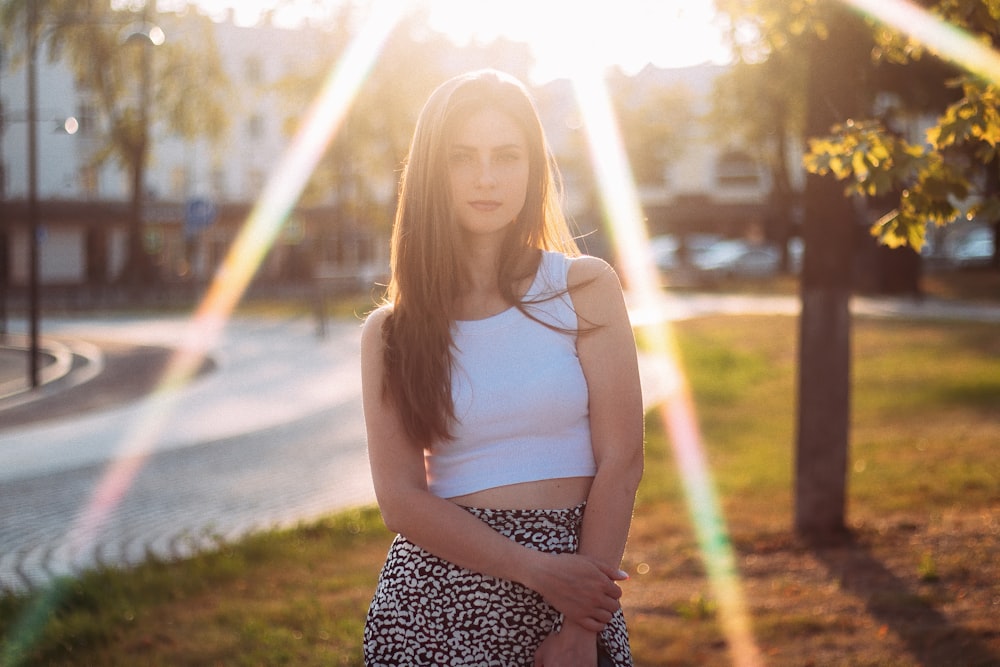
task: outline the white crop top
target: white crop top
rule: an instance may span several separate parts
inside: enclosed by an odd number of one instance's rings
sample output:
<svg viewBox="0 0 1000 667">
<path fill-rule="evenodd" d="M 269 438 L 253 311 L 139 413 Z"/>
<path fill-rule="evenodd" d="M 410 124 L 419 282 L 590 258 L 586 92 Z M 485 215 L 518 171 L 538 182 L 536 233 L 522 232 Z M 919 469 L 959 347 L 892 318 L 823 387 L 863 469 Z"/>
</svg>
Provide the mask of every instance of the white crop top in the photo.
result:
<svg viewBox="0 0 1000 667">
<path fill-rule="evenodd" d="M 566 289 L 570 259 L 557 252 L 543 252 L 539 270 L 523 301 L 531 314 L 568 332 L 550 329 L 526 316 L 516 306 L 483 320 L 455 322 L 452 329 L 453 343 L 452 393 L 455 406 L 454 440 L 435 443 L 424 455 L 429 490 L 437 496 L 448 498 L 499 486 L 547 479 L 595 475 L 596 469 L 590 435 L 588 390 L 576 350 L 577 317 Z"/>
</svg>

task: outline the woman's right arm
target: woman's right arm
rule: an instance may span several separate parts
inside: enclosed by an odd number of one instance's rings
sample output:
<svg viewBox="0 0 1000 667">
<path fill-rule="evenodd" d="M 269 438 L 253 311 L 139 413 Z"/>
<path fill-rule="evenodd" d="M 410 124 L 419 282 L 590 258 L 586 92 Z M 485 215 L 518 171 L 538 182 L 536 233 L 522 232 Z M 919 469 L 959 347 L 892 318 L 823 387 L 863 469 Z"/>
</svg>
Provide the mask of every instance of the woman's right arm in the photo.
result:
<svg viewBox="0 0 1000 667">
<path fill-rule="evenodd" d="M 362 389 L 370 465 L 377 500 L 386 526 L 427 551 L 459 566 L 491 576 L 518 582 L 540 593 L 546 601 L 571 620 L 596 632 L 602 630 L 619 606 L 620 589 L 614 580 L 625 577 L 587 557 L 573 554 L 548 554 L 524 547 L 500 534 L 454 503 L 436 496 L 428 490 L 422 450 L 406 434 L 395 408 L 383 390 L 384 374 L 384 346 L 382 328 L 389 311 L 383 307 L 369 316 L 362 331 Z"/>
</svg>

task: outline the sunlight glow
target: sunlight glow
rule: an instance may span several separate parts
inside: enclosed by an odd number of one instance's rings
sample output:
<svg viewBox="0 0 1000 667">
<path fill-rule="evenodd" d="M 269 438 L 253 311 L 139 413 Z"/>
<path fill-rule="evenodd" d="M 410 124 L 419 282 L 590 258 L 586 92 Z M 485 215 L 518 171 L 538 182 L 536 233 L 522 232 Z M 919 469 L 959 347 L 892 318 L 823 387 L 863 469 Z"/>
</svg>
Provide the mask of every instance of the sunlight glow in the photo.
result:
<svg viewBox="0 0 1000 667">
<path fill-rule="evenodd" d="M 960 27 L 950 24 L 927 10 L 908 0 L 842 0 L 848 5 L 868 16 L 912 38 L 933 53 L 956 64 L 971 73 L 994 83 L 1000 83 L 1000 55 L 988 45 Z"/>
<path fill-rule="evenodd" d="M 731 651 L 733 665 L 751 667 L 761 664 L 760 654 L 753 637 L 732 550 L 716 496 L 697 421 L 695 408 L 683 373 L 670 324 L 650 317 L 661 301 L 659 276 L 653 263 L 642 211 L 604 80 L 592 70 L 580 67 L 572 77 L 608 224 L 630 299 L 630 312 L 642 314 L 635 321 L 636 335 L 642 350 L 653 357 L 659 377 L 655 384 L 663 390 L 658 412 L 666 428 L 680 473 L 688 508 L 711 586 L 718 605 L 720 625 Z"/>
<path fill-rule="evenodd" d="M 472 41 L 487 43 L 499 38 L 527 43 L 536 62 L 532 77 L 535 83 L 544 83 L 555 78 L 567 78 L 571 71 L 585 65 L 602 70 L 616 65 L 628 74 L 634 74 L 650 63 L 659 67 L 680 67 L 729 61 L 731 56 L 715 23 L 715 9 L 711 0 L 628 0 L 585 2 L 511 0 L 501 3 L 483 3 L 460 0 L 421 0 L 429 12 L 428 24 L 460 44 Z M 572 48 L 567 44 L 586 44 L 586 49 Z"/>
<path fill-rule="evenodd" d="M 487 41 L 501 37 L 528 43 L 537 61 L 539 81 L 565 75 L 573 81 L 603 201 L 633 311 L 640 345 L 655 356 L 665 389 L 659 412 L 670 438 L 708 578 L 718 604 L 720 623 L 736 665 L 750 667 L 760 663 L 726 527 L 719 507 L 692 400 L 669 323 L 650 316 L 658 307 L 661 286 L 650 253 L 642 212 L 602 75 L 613 64 L 633 73 L 649 62 L 662 67 L 727 61 L 728 55 L 711 23 L 711 1 L 685 2 L 678 0 L 575 3 L 513 0 L 503 3 L 473 3 L 460 0 L 422 0 L 430 10 L 431 26 L 454 38 Z M 329 76 L 292 143 L 281 160 L 191 320 L 185 336 L 159 384 L 94 491 L 89 503 L 81 509 L 67 537 L 71 555 L 93 547 L 114 508 L 119 505 L 172 417 L 179 388 L 189 383 L 218 341 L 232 313 L 340 124 L 394 26 L 411 4 L 387 0 L 371 3 L 367 22 Z M 1000 82 L 1000 56 L 966 32 L 948 24 L 907 0 L 842 0 L 853 8 L 914 38 L 938 54 L 991 81 Z M 17 638 L 0 653 L 0 664 L 17 665 L 48 621 L 48 613 L 65 589 L 57 582 L 19 619 L 10 636 Z M 206 5 L 237 7 L 235 1 L 199 0 Z M 258 8 L 275 5 L 258 1 Z"/>
<path fill-rule="evenodd" d="M 93 547 L 110 515 L 123 499 L 146 460 L 155 451 L 157 440 L 174 414 L 179 389 L 192 380 L 209 352 L 215 347 L 230 316 L 341 123 L 399 17 L 392 0 L 387 0 L 374 10 L 343 56 L 332 69 L 292 143 L 277 166 L 187 328 L 187 334 L 170 361 L 160 382 L 122 442 L 117 456 L 108 466 L 91 497 L 73 523 L 67 538 L 71 558 Z M 6 646 L 0 664 L 15 666 L 23 648 L 31 645 L 47 621 L 47 611 L 63 591 L 55 584 L 19 622 L 14 634 L 18 641 Z"/>
<path fill-rule="evenodd" d="M 589 3 L 566 0 L 507 0 L 501 3 L 470 2 L 466 0 L 399 0 L 398 11 L 426 11 L 429 27 L 462 46 L 470 42 L 487 44 L 499 38 L 527 44 L 535 62 L 531 77 L 533 83 L 542 84 L 557 78 L 563 78 L 582 58 L 601 69 L 616 66 L 627 74 L 634 74 L 650 63 L 658 67 L 682 67 L 731 61 L 731 53 L 723 39 L 712 0 L 597 0 Z M 237 25 L 253 25 L 269 11 L 274 25 L 290 27 L 313 18 L 321 21 L 333 14 L 333 8 L 352 0 L 303 1 L 281 4 L 276 0 L 192 0 L 205 12 L 217 19 L 224 18 L 228 9 Z M 181 9 L 191 0 L 158 0 L 161 7 Z M 567 48 L 565 44 L 578 38 L 588 45 L 586 50 Z M 359 8 L 371 4 L 371 0 L 353 0 Z"/>
</svg>

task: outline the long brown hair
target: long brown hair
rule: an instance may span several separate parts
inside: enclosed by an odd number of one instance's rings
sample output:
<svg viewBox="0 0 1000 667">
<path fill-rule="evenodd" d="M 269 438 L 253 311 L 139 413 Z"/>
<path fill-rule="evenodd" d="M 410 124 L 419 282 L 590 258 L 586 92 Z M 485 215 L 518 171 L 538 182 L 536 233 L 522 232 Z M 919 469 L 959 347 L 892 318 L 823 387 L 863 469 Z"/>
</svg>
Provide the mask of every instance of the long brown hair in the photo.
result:
<svg viewBox="0 0 1000 667">
<path fill-rule="evenodd" d="M 435 89 L 420 113 L 400 182 L 399 199 L 392 235 L 391 277 L 386 296 L 393 309 L 385 324 L 385 391 L 394 404 L 409 435 L 423 448 L 451 437 L 451 427 L 455 417 L 451 391 L 452 347 L 451 328 L 464 277 L 463 251 L 452 206 L 445 149 L 450 134 L 466 117 L 485 108 L 502 111 L 523 130 L 528 146 L 529 180 L 525 205 L 504 238 L 498 268 L 498 284 L 507 303 L 521 307 L 516 285 L 537 270 L 540 249 L 557 250 L 574 255 L 580 253 L 561 209 L 558 173 L 531 96 L 521 81 L 495 70 L 482 70 L 455 77 Z"/>
</svg>

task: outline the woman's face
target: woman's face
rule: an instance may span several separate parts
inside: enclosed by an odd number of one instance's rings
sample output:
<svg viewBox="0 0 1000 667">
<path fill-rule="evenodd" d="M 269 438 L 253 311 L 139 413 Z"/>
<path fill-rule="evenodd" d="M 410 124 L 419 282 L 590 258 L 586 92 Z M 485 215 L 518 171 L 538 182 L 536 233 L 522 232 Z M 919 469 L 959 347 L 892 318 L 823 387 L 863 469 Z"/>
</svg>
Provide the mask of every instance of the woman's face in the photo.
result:
<svg viewBox="0 0 1000 667">
<path fill-rule="evenodd" d="M 462 230 L 470 235 L 485 235 L 502 234 L 510 223 L 515 220 L 525 203 L 529 177 L 529 154 L 525 134 L 506 114 L 492 109 L 483 109 L 472 114 L 457 126 L 451 136 L 447 149 L 448 169 L 454 212 Z"/>
</svg>

